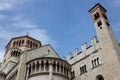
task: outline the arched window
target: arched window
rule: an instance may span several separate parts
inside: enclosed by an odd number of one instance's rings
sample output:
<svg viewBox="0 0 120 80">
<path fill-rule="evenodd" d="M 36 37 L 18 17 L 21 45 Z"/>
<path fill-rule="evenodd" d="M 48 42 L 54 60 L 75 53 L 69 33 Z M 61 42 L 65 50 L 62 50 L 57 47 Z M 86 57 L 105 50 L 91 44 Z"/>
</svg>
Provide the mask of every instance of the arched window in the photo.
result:
<svg viewBox="0 0 120 80">
<path fill-rule="evenodd" d="M 63 64 L 61 64 L 61 73 L 63 73 Z"/>
<path fill-rule="evenodd" d="M 94 59 L 95 67 L 97 66 L 96 59 Z"/>
<path fill-rule="evenodd" d="M 36 68 L 38 71 L 39 69 L 39 61 L 37 61 Z"/>
<path fill-rule="evenodd" d="M 97 58 L 97 63 L 99 67 L 99 58 Z"/>
<path fill-rule="evenodd" d="M 30 49 L 32 46 L 32 40 L 30 43 Z"/>
<path fill-rule="evenodd" d="M 68 69 L 66 69 L 66 73 L 68 77 Z"/>
<path fill-rule="evenodd" d="M 29 70 L 28 75 L 32 74 L 31 73 L 31 63 L 29 66 L 28 72 Z"/>
<path fill-rule="evenodd" d="M 35 63 L 33 61 L 33 71 L 35 71 Z"/>
<path fill-rule="evenodd" d="M 84 66 L 81 66 L 80 69 L 80 75 L 81 75 L 87 72 L 87 68 L 85 64 Z"/>
<path fill-rule="evenodd" d="M 18 40 L 16 43 L 16 46 L 18 46 Z"/>
<path fill-rule="evenodd" d="M 16 56 L 18 56 L 18 51 L 16 51 Z"/>
<path fill-rule="evenodd" d="M 100 60 L 98 56 L 97 58 L 96 58 L 92 60 L 92 64 L 93 68 L 100 66 Z"/>
<path fill-rule="evenodd" d="M 64 64 L 64 74 L 66 74 L 66 66 Z"/>
<path fill-rule="evenodd" d="M 82 73 L 84 73 L 85 72 L 84 67 L 83 65 L 82 67 Z"/>
<path fill-rule="evenodd" d="M 14 41 L 13 46 L 14 47 L 16 43 L 16 41 Z"/>
<path fill-rule="evenodd" d="M 100 16 L 98 12 L 95 14 L 94 13 L 94 18 L 95 20 L 99 18 Z"/>
<path fill-rule="evenodd" d="M 47 60 L 46 63 L 46 70 L 49 70 L 49 64 Z"/>
<path fill-rule="evenodd" d="M 17 51 L 14 51 L 14 56 L 17 56 Z"/>
<path fill-rule="evenodd" d="M 15 56 L 15 51 L 13 51 L 13 56 Z"/>
<path fill-rule="evenodd" d="M 19 42 L 19 46 L 21 46 L 21 39 Z"/>
<path fill-rule="evenodd" d="M 57 72 L 59 72 L 59 61 L 57 64 Z"/>
<path fill-rule="evenodd" d="M 71 74 L 71 79 L 74 79 L 75 77 L 75 71 L 72 71 Z"/>
<path fill-rule="evenodd" d="M 41 61 L 41 70 L 44 70 L 44 63 L 45 62 Z"/>
<path fill-rule="evenodd" d="M 56 64 L 54 60 L 53 65 L 53 71 L 56 71 Z"/>
<path fill-rule="evenodd" d="M 11 53 L 11 56 L 15 56 L 12 54 L 14 54 L 13 50 Z"/>
<path fill-rule="evenodd" d="M 22 46 L 24 44 L 24 40 L 22 40 Z"/>
<path fill-rule="evenodd" d="M 104 77 L 102 75 L 98 75 L 96 78 L 96 80 L 104 80 Z"/>
</svg>

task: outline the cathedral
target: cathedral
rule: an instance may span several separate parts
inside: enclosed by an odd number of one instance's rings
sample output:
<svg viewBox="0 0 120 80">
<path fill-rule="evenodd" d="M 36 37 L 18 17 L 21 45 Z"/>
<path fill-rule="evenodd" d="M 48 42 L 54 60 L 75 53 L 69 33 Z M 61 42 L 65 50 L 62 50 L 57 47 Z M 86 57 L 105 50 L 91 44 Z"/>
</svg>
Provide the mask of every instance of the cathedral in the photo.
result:
<svg viewBox="0 0 120 80">
<path fill-rule="evenodd" d="M 66 60 L 59 57 L 59 56 L 50 44 L 44 45 L 38 40 L 35 39 L 27 35 L 23 36 L 16 37 L 11 39 L 6 46 L 6 48 L 4 56 L 2 63 L 0 63 L 0 80 L 120 80 L 120 45 L 118 41 L 116 39 L 110 25 L 109 20 L 106 14 L 107 10 L 100 4 L 99 3 L 92 7 L 89 11 L 92 16 L 92 17 L 95 27 L 97 35 L 97 38 L 95 37 L 92 38 L 90 46 L 87 46 L 87 43 L 84 43 L 81 48 L 83 49 L 79 53 L 78 49 L 75 50 L 73 54 L 69 53 L 66 58 Z"/>
</svg>

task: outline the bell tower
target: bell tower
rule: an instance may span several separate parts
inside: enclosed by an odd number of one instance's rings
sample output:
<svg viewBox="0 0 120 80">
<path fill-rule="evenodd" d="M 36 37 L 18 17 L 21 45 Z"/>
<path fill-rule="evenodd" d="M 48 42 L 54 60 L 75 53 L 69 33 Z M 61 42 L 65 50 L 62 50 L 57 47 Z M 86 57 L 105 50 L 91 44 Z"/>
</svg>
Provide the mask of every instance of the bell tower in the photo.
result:
<svg viewBox="0 0 120 80">
<path fill-rule="evenodd" d="M 114 80 L 112 79 L 120 80 L 118 79 L 120 78 L 116 79 L 116 76 L 120 76 L 119 74 L 115 75 L 112 74 L 116 73 L 120 73 L 118 72 L 120 69 L 120 68 L 117 67 L 120 66 L 120 48 L 119 43 L 116 39 L 113 32 L 108 18 L 106 14 L 107 10 L 100 4 L 99 3 L 97 4 L 92 8 L 88 11 L 91 13 L 92 17 L 94 23 L 98 38 L 99 41 L 98 45 L 100 49 L 101 47 L 100 54 L 103 62 L 101 63 L 104 64 L 104 70 L 103 68 L 104 72 L 106 72 L 110 74 L 108 75 L 104 73 L 104 75 L 106 78 L 106 80 Z M 114 71 L 111 71 L 112 70 Z"/>
<path fill-rule="evenodd" d="M 102 6 L 98 3 L 99 4 L 97 4 L 91 9 L 88 11 L 91 13 L 94 24 L 96 29 L 99 40 L 101 40 L 103 36 L 104 33 L 104 37 L 105 37 L 110 34 L 111 36 L 111 33 L 113 38 L 113 33 L 111 29 L 109 21 L 106 14 L 107 10 Z M 106 34 L 106 35 L 105 36 L 105 34 Z"/>
<path fill-rule="evenodd" d="M 21 55 L 24 53 L 22 52 L 29 50 L 37 48 L 42 46 L 41 42 L 27 35 L 23 36 L 21 36 L 13 38 L 10 40 L 6 47 L 6 49 L 3 60 L 1 67 L 1 71 L 5 74 L 9 73 L 10 70 L 16 65 L 18 64 L 16 63 L 19 63 Z"/>
</svg>

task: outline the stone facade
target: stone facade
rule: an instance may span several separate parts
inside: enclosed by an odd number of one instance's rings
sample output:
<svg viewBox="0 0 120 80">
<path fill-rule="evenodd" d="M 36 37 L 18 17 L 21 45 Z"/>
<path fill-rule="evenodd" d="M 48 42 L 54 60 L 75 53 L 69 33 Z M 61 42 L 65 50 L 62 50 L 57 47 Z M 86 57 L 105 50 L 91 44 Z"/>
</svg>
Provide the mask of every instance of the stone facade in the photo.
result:
<svg viewBox="0 0 120 80">
<path fill-rule="evenodd" d="M 91 13 L 93 21 L 94 21 L 95 28 L 98 36 L 98 41 L 95 36 L 91 41 L 91 43 L 92 45 L 88 47 L 86 43 L 82 45 L 82 51 L 80 52 L 79 53 L 77 48 L 76 51 L 75 49 L 74 56 L 70 56 L 73 54 L 68 54 L 68 61 L 70 64 L 74 73 L 73 80 L 120 80 L 120 50 L 119 41 L 118 43 L 113 33 L 108 19 L 106 13 L 107 10 L 102 6 L 98 3 L 91 9 L 88 11 Z"/>
<path fill-rule="evenodd" d="M 41 42 L 26 35 L 27 36 L 15 37 L 17 38 L 12 38 L 6 47 L 6 53 L 5 53 L 3 61 L 0 68 L 0 72 L 1 72 L 0 76 L 0 80 L 41 80 L 39 79 L 46 80 L 70 80 L 71 74 L 71 68 L 70 64 L 66 61 L 60 58 L 56 52 L 54 50 L 49 44 L 47 45 L 42 46 Z"/>
<path fill-rule="evenodd" d="M 55 51 L 49 44 L 43 46 L 40 41 L 37 40 L 28 36 L 29 35 L 12 38 L 6 47 L 6 51 L 3 60 L 2 64 L 0 64 L 0 80 L 120 80 L 120 47 L 113 33 L 108 19 L 106 13 L 107 10 L 102 6 L 98 3 L 91 9 L 88 11 L 91 13 L 92 17 L 95 27 L 98 37 L 98 40 L 96 37 L 92 38 L 91 42 L 92 46 L 87 46 L 87 42 L 82 45 L 82 51 L 79 52 L 77 48 L 74 52 L 74 56 L 72 56 L 72 53 L 69 53 L 67 57 L 67 61 L 60 58 L 58 54 Z"/>
</svg>

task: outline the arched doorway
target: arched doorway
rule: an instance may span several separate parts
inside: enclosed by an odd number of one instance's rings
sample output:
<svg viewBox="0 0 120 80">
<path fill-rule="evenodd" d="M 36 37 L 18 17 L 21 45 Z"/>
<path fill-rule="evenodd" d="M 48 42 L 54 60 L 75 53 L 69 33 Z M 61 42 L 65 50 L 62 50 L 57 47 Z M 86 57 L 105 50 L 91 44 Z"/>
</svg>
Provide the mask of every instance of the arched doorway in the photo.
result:
<svg viewBox="0 0 120 80">
<path fill-rule="evenodd" d="M 96 78 L 96 80 L 104 80 L 104 77 L 102 75 L 98 75 Z"/>
</svg>

